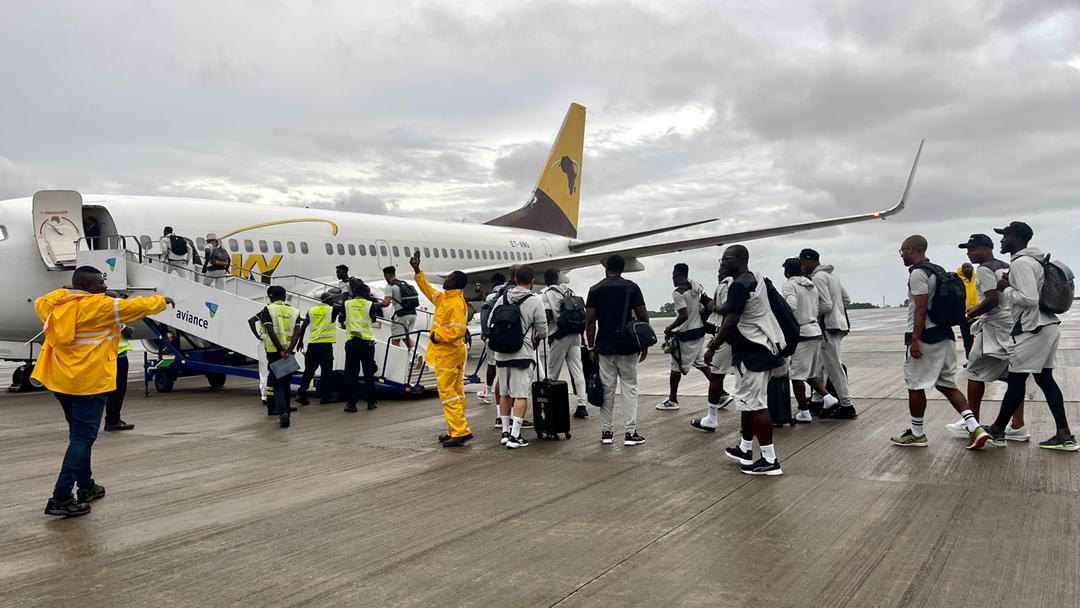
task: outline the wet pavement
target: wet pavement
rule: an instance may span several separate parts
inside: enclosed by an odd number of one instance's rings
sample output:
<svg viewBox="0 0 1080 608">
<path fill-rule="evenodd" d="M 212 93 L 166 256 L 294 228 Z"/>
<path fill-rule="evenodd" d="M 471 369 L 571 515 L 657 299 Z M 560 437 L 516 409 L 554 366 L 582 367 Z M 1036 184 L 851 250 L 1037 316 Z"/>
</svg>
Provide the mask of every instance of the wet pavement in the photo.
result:
<svg viewBox="0 0 1080 608">
<path fill-rule="evenodd" d="M 639 430 L 648 440 L 638 447 L 599 444 L 599 415 L 575 423 L 571 441 L 535 441 L 525 450 L 502 449 L 492 425 L 495 409 L 469 396 L 469 419 L 477 438 L 468 448 L 443 449 L 435 439 L 445 429 L 437 399 L 382 402 L 376 411 L 345 414 L 338 405 L 303 407 L 286 431 L 265 415 L 252 383 L 231 382 L 225 390 L 210 390 L 200 378 L 182 379 L 174 393 L 143 398 L 140 385 L 132 385 L 123 416 L 137 428 L 127 433 L 101 433 L 94 454 L 94 475 L 109 491 L 87 517 L 59 521 L 41 514 L 64 451 L 66 431 L 59 408 L 49 394 L 0 394 L 0 606 L 622 606 L 956 606 L 961 605 L 1080 606 L 1080 454 L 1051 453 L 1028 443 L 974 453 L 941 428 L 957 416 L 936 396 L 927 413 L 928 450 L 902 450 L 887 443 L 909 423 L 901 372 L 903 310 L 853 313 L 857 331 L 844 343 L 859 419 L 777 429 L 775 441 L 785 474 L 778 478 L 747 477 L 721 452 L 738 440 L 738 413 L 723 412 L 717 434 L 699 433 L 687 424 L 704 409 L 705 380 L 696 374 L 685 378 L 680 411 L 657 411 L 652 406 L 666 395 L 668 362 L 656 349 L 642 368 Z M 1080 325 L 1070 318 L 1062 335 L 1058 374 L 1073 421 L 1080 420 Z M 1027 418 L 1036 441 L 1052 434 L 1052 419 L 1035 390 Z M 1003 386 L 988 390 L 987 413 L 995 414 Z"/>
</svg>

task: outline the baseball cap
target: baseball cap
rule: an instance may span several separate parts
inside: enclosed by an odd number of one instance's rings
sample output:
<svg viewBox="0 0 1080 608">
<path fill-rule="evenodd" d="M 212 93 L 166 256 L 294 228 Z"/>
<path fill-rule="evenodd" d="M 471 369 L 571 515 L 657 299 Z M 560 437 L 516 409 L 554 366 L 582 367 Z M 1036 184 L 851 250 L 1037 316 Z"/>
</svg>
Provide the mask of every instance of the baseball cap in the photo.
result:
<svg viewBox="0 0 1080 608">
<path fill-rule="evenodd" d="M 967 242 L 959 244 L 958 247 L 962 249 L 966 249 L 980 247 L 994 247 L 994 242 L 988 235 L 980 233 L 974 233 L 976 234 L 971 234 Z"/>
<path fill-rule="evenodd" d="M 798 258 L 800 260 L 809 260 L 818 261 L 820 260 L 820 256 L 818 252 L 809 248 L 805 248 L 800 251 Z"/>
<path fill-rule="evenodd" d="M 271 299 L 282 299 L 286 297 L 287 293 L 283 286 L 275 285 L 267 288 L 267 296 Z"/>
<path fill-rule="evenodd" d="M 999 229 L 994 228 L 994 232 L 999 234 L 1019 237 L 1024 240 L 1030 240 L 1033 235 L 1033 231 L 1029 225 L 1023 222 L 1017 221 L 1013 221 L 1003 228 Z"/>
</svg>

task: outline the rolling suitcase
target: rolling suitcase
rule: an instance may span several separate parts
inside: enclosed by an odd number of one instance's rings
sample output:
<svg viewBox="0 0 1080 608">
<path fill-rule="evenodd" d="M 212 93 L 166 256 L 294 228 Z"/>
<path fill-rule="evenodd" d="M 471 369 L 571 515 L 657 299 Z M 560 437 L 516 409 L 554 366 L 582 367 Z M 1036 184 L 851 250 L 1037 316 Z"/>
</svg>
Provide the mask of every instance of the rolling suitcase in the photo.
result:
<svg viewBox="0 0 1080 608">
<path fill-rule="evenodd" d="M 782 427 L 785 423 L 795 427 L 796 423 L 792 415 L 791 404 L 791 387 L 789 375 L 785 374 L 781 377 L 769 377 L 767 389 L 767 406 L 770 417 L 775 427 Z"/>
<path fill-rule="evenodd" d="M 534 428 L 539 438 L 559 439 L 558 434 L 563 433 L 568 440 L 571 436 L 570 427 L 570 413 L 568 384 L 564 381 L 547 378 L 546 366 L 544 366 L 544 378 L 533 383 L 531 387 L 531 391 L 533 408 Z M 546 354 L 547 342 L 545 338 L 544 345 L 546 362 Z"/>
</svg>

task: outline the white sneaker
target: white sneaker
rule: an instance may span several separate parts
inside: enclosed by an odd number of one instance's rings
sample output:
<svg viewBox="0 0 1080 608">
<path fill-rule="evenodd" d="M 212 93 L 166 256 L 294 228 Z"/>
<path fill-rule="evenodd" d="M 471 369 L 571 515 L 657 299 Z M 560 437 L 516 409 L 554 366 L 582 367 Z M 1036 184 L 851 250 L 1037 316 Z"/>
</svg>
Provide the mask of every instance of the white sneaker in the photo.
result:
<svg viewBox="0 0 1080 608">
<path fill-rule="evenodd" d="M 492 402 L 491 394 L 485 389 L 475 394 L 481 403 L 488 404 Z"/>
<path fill-rule="evenodd" d="M 1030 440 L 1031 435 L 1026 426 L 1016 429 L 1012 428 L 1011 423 L 1006 428 L 1004 434 L 1007 441 L 1026 442 Z"/>
<path fill-rule="evenodd" d="M 805 410 L 798 410 L 795 417 L 795 421 L 799 423 L 813 423 L 813 418 L 809 411 Z"/>
<path fill-rule="evenodd" d="M 945 425 L 945 429 L 950 433 L 957 436 L 960 436 L 966 439 L 968 436 L 968 431 L 964 418 L 959 420 Z"/>
<path fill-rule="evenodd" d="M 665 400 L 655 406 L 657 410 L 678 410 L 680 407 L 677 401 Z"/>
<path fill-rule="evenodd" d="M 826 395 L 823 399 L 822 405 L 824 409 L 830 409 L 834 407 L 839 404 L 839 400 L 835 397 L 831 395 Z"/>
</svg>

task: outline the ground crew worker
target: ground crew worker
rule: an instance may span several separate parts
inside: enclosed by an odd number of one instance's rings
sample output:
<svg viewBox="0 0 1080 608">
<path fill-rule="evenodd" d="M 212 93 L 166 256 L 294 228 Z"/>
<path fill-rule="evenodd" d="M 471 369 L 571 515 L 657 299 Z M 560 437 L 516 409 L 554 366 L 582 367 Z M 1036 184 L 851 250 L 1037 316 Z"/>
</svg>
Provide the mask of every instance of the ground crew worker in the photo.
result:
<svg viewBox="0 0 1080 608">
<path fill-rule="evenodd" d="M 351 279 L 350 291 L 355 295 L 345 302 L 344 326 L 346 330 L 347 340 L 345 347 L 346 358 L 344 368 L 345 384 L 347 395 L 347 405 L 343 411 L 350 413 L 358 412 L 356 405 L 359 399 L 359 374 L 362 369 L 364 375 L 365 395 L 368 410 L 377 409 L 375 385 L 375 374 L 378 368 L 375 359 L 375 350 L 373 328 L 373 320 L 376 310 L 381 307 L 381 303 L 372 301 L 369 287 L 358 279 Z"/>
<path fill-rule="evenodd" d="M 964 284 L 965 288 L 965 311 L 978 306 L 979 300 L 976 284 L 975 270 L 973 266 L 970 262 L 966 262 L 956 269 L 956 273 Z M 964 347 L 966 357 L 970 357 L 970 353 L 974 342 L 974 337 L 971 331 L 972 322 L 965 319 L 958 327 L 960 331 Z"/>
<path fill-rule="evenodd" d="M 302 328 L 310 328 L 308 345 L 305 351 L 305 369 L 298 392 L 297 402 L 301 405 L 308 405 L 307 391 L 315 375 L 316 370 L 321 368 L 320 374 L 319 391 L 322 405 L 332 402 L 332 378 L 337 330 L 336 322 L 342 317 L 342 309 L 333 306 L 338 296 L 334 290 L 328 290 L 319 296 L 322 303 L 310 309 L 303 322 Z"/>
<path fill-rule="evenodd" d="M 53 493 L 45 508 L 45 514 L 65 517 L 85 515 L 90 512 L 89 502 L 104 497 L 105 489 L 94 481 L 91 469 L 91 453 L 109 393 L 116 389 L 116 364 L 121 324 L 135 321 L 160 312 L 174 302 L 169 298 L 158 296 L 121 299 L 107 295 L 103 274 L 94 267 L 82 266 L 73 271 L 72 288 L 55 290 L 35 300 L 35 310 L 45 325 L 45 341 L 31 377 L 53 392 L 63 409 L 69 428 L 69 443 Z M 79 488 L 75 497 L 71 493 L 76 484 Z"/>
<path fill-rule="evenodd" d="M 126 394 L 129 369 L 128 352 L 132 348 L 130 339 L 133 335 L 133 330 L 125 325 L 121 330 L 119 341 L 117 360 L 117 370 L 116 389 L 108 395 L 105 412 L 105 431 L 119 431 L 132 430 L 135 425 L 124 422 L 120 417 L 120 413 Z"/>
<path fill-rule="evenodd" d="M 464 446 L 473 436 L 465 416 L 464 367 L 467 353 L 464 342 L 466 332 L 466 304 L 462 291 L 467 283 L 467 276 L 461 271 L 452 271 L 443 283 L 443 291 L 436 291 L 429 283 L 420 269 L 420 257 L 417 251 L 410 260 L 418 287 L 435 306 L 426 359 L 435 369 L 438 389 L 448 427 L 448 433 L 439 438 L 444 447 Z"/>
<path fill-rule="evenodd" d="M 299 310 L 286 303 L 286 290 L 280 286 L 271 286 L 266 290 L 270 303 L 256 315 L 249 319 L 249 327 L 257 339 L 261 338 L 266 352 L 268 373 L 267 379 L 268 395 L 268 415 L 272 406 L 274 411 L 278 416 L 281 429 L 290 427 L 291 375 L 276 379 L 272 365 L 277 361 L 291 357 L 297 351 L 297 346 L 302 336 Z M 274 407 L 269 403 L 269 388 L 273 389 Z M 261 337 L 256 327 L 256 323 L 261 324 L 263 331 Z"/>
</svg>

